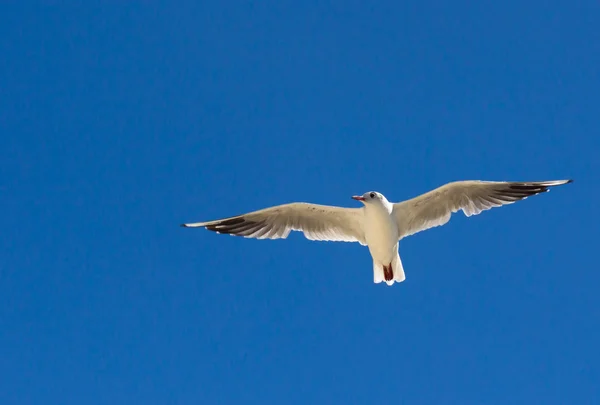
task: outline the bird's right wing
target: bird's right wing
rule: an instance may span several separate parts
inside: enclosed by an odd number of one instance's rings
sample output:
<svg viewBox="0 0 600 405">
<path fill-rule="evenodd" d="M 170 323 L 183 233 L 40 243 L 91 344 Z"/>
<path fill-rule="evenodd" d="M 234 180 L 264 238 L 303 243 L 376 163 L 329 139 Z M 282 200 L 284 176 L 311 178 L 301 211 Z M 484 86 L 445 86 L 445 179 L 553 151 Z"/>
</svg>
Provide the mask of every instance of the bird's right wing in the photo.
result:
<svg viewBox="0 0 600 405">
<path fill-rule="evenodd" d="M 513 203 L 533 195 L 549 191 L 549 187 L 570 183 L 573 180 L 557 180 L 556 181 L 524 182 L 459 181 L 447 184 L 415 198 L 402 202 L 393 204 L 393 213 L 399 229 L 400 239 L 418 232 L 434 227 L 446 224 L 450 219 L 452 213 L 462 210 L 466 216 L 476 215 L 491 208 Z"/>
<path fill-rule="evenodd" d="M 241 215 L 213 221 L 183 224 L 184 227 L 203 227 L 214 232 L 260 239 L 272 239 L 287 238 L 291 230 L 303 232 L 308 240 L 357 242 L 366 245 L 363 224 L 363 213 L 362 208 L 346 208 L 304 203 L 291 203 L 268 208 Z"/>
</svg>

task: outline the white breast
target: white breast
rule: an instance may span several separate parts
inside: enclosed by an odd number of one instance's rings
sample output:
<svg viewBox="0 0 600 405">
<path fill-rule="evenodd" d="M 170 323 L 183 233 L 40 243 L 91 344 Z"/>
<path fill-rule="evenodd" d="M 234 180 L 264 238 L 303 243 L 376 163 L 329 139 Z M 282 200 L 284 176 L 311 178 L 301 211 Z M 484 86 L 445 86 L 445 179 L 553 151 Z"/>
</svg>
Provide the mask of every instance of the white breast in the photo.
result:
<svg viewBox="0 0 600 405">
<path fill-rule="evenodd" d="M 389 211 L 384 205 L 374 205 L 365 207 L 365 238 L 373 259 L 382 264 L 387 264 L 391 262 L 396 253 L 398 238 L 398 231 L 396 223 L 390 215 Z"/>
</svg>

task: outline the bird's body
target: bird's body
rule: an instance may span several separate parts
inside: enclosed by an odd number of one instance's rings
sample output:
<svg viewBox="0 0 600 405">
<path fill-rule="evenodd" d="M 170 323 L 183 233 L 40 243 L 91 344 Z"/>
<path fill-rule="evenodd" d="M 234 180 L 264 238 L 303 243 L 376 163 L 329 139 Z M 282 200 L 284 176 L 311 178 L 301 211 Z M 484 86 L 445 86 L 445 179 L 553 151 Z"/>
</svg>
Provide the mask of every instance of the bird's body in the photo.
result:
<svg viewBox="0 0 600 405">
<path fill-rule="evenodd" d="M 381 198 L 377 203 L 371 204 L 367 204 L 363 207 L 364 213 L 364 228 L 365 240 L 373 260 L 374 270 L 374 280 L 376 283 L 384 281 L 391 285 L 394 280 L 400 282 L 405 279 L 398 253 L 398 248 L 399 232 L 397 224 L 392 215 L 393 207 L 382 195 Z M 392 266 L 393 262 L 396 257 L 398 257 L 396 261 L 400 266 Z"/>
<path fill-rule="evenodd" d="M 571 183 L 571 179 L 539 182 L 508 182 L 464 181 L 449 183 L 415 198 L 397 203 L 391 203 L 379 192 L 370 192 L 352 198 L 365 204 L 360 208 L 346 208 L 304 203 L 291 203 L 268 208 L 234 217 L 214 221 L 182 224 L 186 227 L 202 227 L 216 232 L 261 239 L 271 239 L 286 238 L 292 230 L 302 231 L 308 239 L 330 241 L 353 241 L 367 246 L 373 260 L 373 274 L 375 284 L 384 281 L 389 285 L 405 280 L 405 274 L 398 252 L 398 243 L 402 238 L 427 229 L 447 223 L 454 212 L 461 210 L 468 216 L 476 215 L 487 209 L 512 203 L 549 190 L 549 187 Z"/>
<path fill-rule="evenodd" d="M 365 239 L 370 252 L 374 259 L 383 264 L 389 264 L 394 256 L 394 248 L 397 244 L 399 235 L 398 227 L 392 216 L 392 206 L 386 201 L 377 204 L 365 205 L 364 209 L 364 227 Z"/>
</svg>

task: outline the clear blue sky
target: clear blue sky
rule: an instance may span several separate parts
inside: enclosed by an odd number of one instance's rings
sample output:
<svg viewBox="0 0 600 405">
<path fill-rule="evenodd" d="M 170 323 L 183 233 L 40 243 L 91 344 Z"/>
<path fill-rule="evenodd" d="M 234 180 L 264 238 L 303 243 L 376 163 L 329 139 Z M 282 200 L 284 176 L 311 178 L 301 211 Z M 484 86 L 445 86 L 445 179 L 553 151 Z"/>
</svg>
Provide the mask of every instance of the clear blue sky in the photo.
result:
<svg viewBox="0 0 600 405">
<path fill-rule="evenodd" d="M 115 4 L 63 7 L 13 2 L 0 8 L 0 300 L 0 404 L 15 404 L 491 404 L 591 404 L 600 402 L 600 271 L 598 263 L 600 115 L 600 4 L 593 2 L 410 2 L 308 1 Z M 367 249 L 357 244 L 310 242 L 296 232 L 286 240 L 258 241 L 180 228 L 180 222 L 209 220 L 294 200 L 357 207 L 349 196 L 375 189 L 396 202 L 458 179 L 538 180 L 575 178 L 574 184 L 471 218 L 456 214 L 448 225 L 404 239 L 399 248 L 408 279 L 392 288 L 372 283 L 372 263 Z"/>
</svg>

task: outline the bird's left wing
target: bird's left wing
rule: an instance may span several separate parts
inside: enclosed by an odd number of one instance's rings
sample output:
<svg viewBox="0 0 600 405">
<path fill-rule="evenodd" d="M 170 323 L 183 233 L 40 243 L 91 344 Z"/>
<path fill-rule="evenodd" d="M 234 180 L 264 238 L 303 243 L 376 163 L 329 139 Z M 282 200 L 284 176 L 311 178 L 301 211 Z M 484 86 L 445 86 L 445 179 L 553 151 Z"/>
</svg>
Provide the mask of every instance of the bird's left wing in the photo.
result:
<svg viewBox="0 0 600 405">
<path fill-rule="evenodd" d="M 292 203 L 272 207 L 236 216 L 218 220 L 204 222 L 181 224 L 185 227 L 203 227 L 214 232 L 260 239 L 272 239 L 287 238 L 291 230 L 303 232 L 308 240 L 357 242 L 366 245 L 363 224 L 363 213 L 362 208 L 346 208 L 305 203 Z"/>
<path fill-rule="evenodd" d="M 513 203 L 533 195 L 549 191 L 549 187 L 570 183 L 572 180 L 557 180 L 553 181 L 525 182 L 460 181 L 447 184 L 415 198 L 402 202 L 393 204 L 393 209 L 392 213 L 398 226 L 400 239 L 418 232 L 434 227 L 446 224 L 450 219 L 452 213 L 462 210 L 466 216 L 476 215 L 491 208 Z"/>
</svg>

